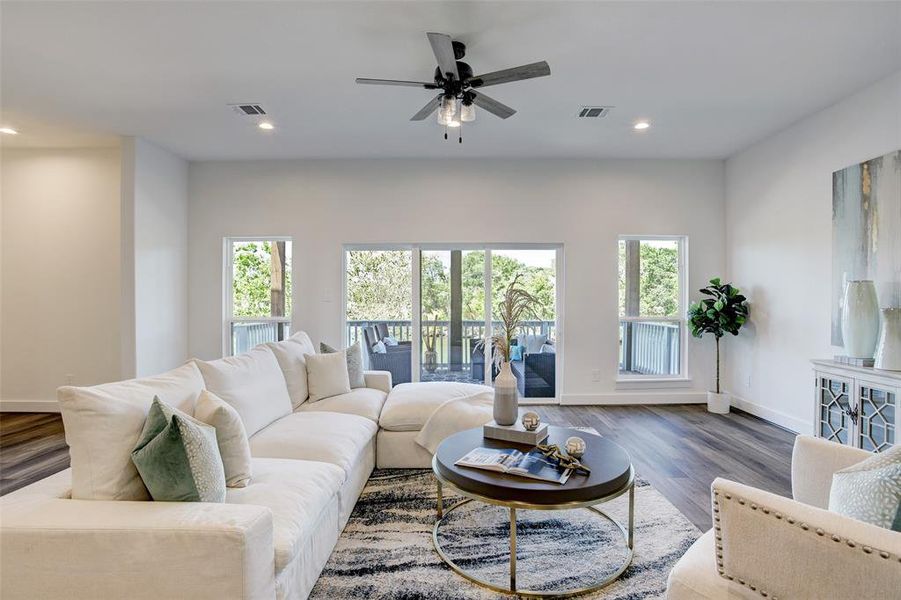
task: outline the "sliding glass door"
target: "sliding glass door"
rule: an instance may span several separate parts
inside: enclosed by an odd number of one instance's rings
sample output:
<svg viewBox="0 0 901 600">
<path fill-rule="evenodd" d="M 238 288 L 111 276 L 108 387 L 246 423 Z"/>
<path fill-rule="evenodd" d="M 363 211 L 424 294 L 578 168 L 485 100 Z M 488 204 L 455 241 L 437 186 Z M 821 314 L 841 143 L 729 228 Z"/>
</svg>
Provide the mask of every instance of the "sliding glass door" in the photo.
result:
<svg viewBox="0 0 901 600">
<path fill-rule="evenodd" d="M 472 356 L 478 357 L 485 334 L 485 251 L 457 249 L 421 250 L 420 270 L 421 367 L 420 381 L 458 381 L 482 383 L 486 382 L 483 364 L 474 365 Z"/>
<path fill-rule="evenodd" d="M 413 244 L 405 248 L 347 247 L 345 254 L 345 311 L 347 344 L 362 343 L 369 368 L 390 370 L 395 384 L 410 381 L 454 381 L 491 384 L 497 372 L 493 369 L 491 335 L 501 331 L 502 323 L 499 312 L 505 292 L 514 279 L 535 297 L 534 310 L 513 336 L 514 348 L 511 367 L 517 379 L 521 397 L 550 400 L 558 397 L 557 383 L 561 362 L 561 345 L 558 308 L 558 278 L 562 246 L 527 246 L 419 245 Z"/>
</svg>

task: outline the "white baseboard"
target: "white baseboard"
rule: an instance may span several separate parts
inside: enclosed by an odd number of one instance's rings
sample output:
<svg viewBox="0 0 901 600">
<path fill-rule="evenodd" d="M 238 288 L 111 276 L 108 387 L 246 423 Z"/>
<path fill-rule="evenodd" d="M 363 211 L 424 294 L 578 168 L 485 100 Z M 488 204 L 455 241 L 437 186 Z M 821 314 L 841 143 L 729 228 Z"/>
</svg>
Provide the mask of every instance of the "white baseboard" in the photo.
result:
<svg viewBox="0 0 901 600">
<path fill-rule="evenodd" d="M 0 401 L 0 412 L 30 412 L 59 413 L 60 411 L 57 400 L 9 400 L 5 399 Z"/>
<path fill-rule="evenodd" d="M 734 394 L 730 393 L 732 406 L 753 415 L 782 427 L 796 433 L 810 435 L 814 435 L 812 424 L 782 412 L 768 408 L 742 398 Z"/>
<path fill-rule="evenodd" d="M 693 391 L 643 391 L 639 392 L 628 392 L 593 394 L 562 394 L 561 405 L 640 405 L 669 404 L 685 404 L 706 403 L 706 393 Z"/>
</svg>

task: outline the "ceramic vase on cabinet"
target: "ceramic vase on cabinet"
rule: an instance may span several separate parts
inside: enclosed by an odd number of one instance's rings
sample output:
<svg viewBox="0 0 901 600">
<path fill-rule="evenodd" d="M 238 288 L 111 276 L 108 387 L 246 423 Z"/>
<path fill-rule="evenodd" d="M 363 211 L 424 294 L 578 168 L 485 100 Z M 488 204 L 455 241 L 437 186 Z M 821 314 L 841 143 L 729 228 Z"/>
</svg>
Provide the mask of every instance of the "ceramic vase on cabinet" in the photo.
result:
<svg viewBox="0 0 901 600">
<path fill-rule="evenodd" d="M 876 349 L 874 367 L 878 369 L 897 371 L 901 371 L 901 308 L 884 308 L 882 312 L 883 317 L 881 330 Z"/>
<path fill-rule="evenodd" d="M 500 371 L 494 382 L 495 391 L 494 396 L 493 414 L 495 422 L 499 425 L 507 426 L 515 424 L 518 418 L 518 396 L 517 381 L 513 373 L 509 362 L 505 361 L 501 367 Z"/>
<path fill-rule="evenodd" d="M 852 280 L 846 284 L 842 309 L 842 332 L 845 354 L 850 357 L 857 358 L 873 358 L 879 334 L 880 324 L 880 318 L 875 286 L 872 280 Z"/>
</svg>

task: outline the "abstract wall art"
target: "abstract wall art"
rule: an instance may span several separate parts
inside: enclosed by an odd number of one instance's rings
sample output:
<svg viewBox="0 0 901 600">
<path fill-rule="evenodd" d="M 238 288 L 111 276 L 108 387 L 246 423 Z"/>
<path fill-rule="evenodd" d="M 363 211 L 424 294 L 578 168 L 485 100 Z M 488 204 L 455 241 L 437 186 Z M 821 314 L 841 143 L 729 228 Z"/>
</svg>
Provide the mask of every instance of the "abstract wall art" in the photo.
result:
<svg viewBox="0 0 901 600">
<path fill-rule="evenodd" d="M 874 280 L 880 307 L 901 307 L 901 150 L 833 172 L 832 287 L 832 345 L 843 346 L 841 324 L 841 305 L 844 287 L 848 280 Z"/>
</svg>

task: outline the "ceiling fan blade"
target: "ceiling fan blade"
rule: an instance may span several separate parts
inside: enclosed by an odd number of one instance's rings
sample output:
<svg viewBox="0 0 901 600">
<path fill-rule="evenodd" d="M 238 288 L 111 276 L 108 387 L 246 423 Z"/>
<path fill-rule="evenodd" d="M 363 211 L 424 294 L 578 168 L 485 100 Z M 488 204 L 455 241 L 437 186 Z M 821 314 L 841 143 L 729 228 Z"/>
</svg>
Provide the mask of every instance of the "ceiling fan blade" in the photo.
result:
<svg viewBox="0 0 901 600">
<path fill-rule="evenodd" d="M 412 121 L 419 121 L 423 120 L 432 114 L 440 105 L 443 94 L 439 94 L 429 102 L 410 119 Z"/>
<path fill-rule="evenodd" d="M 366 78 L 356 78 L 355 82 L 358 84 L 377 85 L 403 86 L 414 87 L 418 87 L 426 89 L 437 89 L 434 83 L 399 80 L 378 79 Z"/>
<path fill-rule="evenodd" d="M 511 116 L 516 113 L 516 110 L 497 101 L 481 93 L 471 92 L 474 96 L 473 101 L 474 104 L 503 119 L 509 118 Z"/>
<path fill-rule="evenodd" d="M 456 58 L 454 51 L 451 37 L 445 34 L 429 32 L 427 35 L 438 64 L 445 78 L 449 78 L 447 74 L 452 74 L 455 80 L 459 80 L 459 74 L 457 69 Z"/>
<path fill-rule="evenodd" d="M 550 75 L 550 67 L 546 61 L 538 62 L 493 72 L 472 77 L 467 80 L 471 87 L 477 88 Z"/>
</svg>

